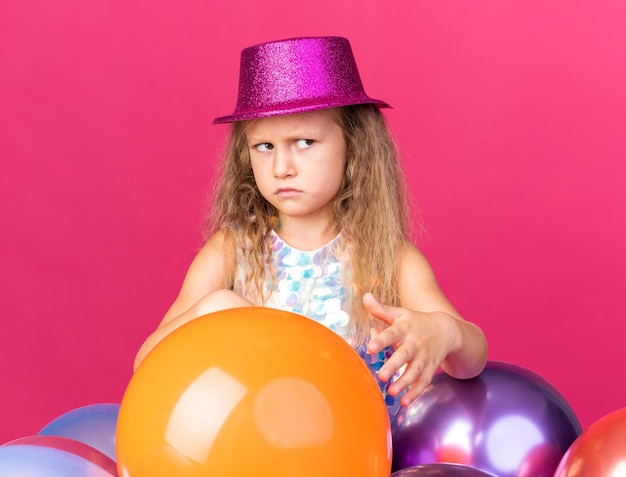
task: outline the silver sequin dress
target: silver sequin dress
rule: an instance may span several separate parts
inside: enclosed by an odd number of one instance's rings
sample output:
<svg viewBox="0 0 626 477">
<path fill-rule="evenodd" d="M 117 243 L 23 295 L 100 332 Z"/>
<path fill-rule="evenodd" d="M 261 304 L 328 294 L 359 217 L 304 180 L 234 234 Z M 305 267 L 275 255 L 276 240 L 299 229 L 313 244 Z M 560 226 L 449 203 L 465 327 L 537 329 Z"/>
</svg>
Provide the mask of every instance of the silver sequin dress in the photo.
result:
<svg viewBox="0 0 626 477">
<path fill-rule="evenodd" d="M 273 230 L 268 238 L 271 244 L 272 256 L 269 265 L 275 277 L 274 284 L 266 283 L 264 292 L 268 298 L 263 305 L 304 315 L 326 326 L 340 335 L 349 343 L 353 344 L 348 328 L 352 288 L 347 282 L 351 274 L 348 245 L 341 234 L 317 250 L 305 251 L 290 247 Z M 371 370 L 382 392 L 391 419 L 399 408 L 399 397 L 394 398 L 386 392 L 390 383 L 383 383 L 377 379 L 376 374 L 394 349 L 390 347 L 374 355 L 366 354 L 364 344 L 356 350 Z M 234 282 L 233 290 L 255 304 L 263 302 L 246 282 L 249 274 L 249 266 L 241 249 L 237 251 L 237 267 Z"/>
</svg>

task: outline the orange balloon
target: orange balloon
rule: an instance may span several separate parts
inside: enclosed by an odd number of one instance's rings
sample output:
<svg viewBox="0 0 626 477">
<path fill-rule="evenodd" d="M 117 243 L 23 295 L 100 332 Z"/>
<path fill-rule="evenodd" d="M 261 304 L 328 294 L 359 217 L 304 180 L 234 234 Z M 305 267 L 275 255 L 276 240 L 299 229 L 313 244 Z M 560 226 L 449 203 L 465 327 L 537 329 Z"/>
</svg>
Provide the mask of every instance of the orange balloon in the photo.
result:
<svg viewBox="0 0 626 477">
<path fill-rule="evenodd" d="M 626 475 L 626 407 L 608 414 L 592 424 L 574 441 L 562 458 L 553 477 L 614 477 Z"/>
<path fill-rule="evenodd" d="M 244 477 L 389 477 L 391 468 L 391 438 L 389 418 L 381 393 L 372 375 L 358 354 L 337 334 L 311 319 L 289 312 L 260 307 L 220 311 L 194 320 L 171 333 L 151 351 L 131 378 L 120 405 L 116 439 L 117 463 L 120 477 Z"/>
</svg>

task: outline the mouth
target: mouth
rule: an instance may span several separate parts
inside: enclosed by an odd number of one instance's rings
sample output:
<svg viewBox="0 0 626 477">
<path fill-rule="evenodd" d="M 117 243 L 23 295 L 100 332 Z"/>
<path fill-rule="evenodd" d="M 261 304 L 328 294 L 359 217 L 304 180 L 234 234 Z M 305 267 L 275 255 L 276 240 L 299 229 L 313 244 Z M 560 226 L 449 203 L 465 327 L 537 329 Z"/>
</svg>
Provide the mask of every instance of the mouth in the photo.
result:
<svg viewBox="0 0 626 477">
<path fill-rule="evenodd" d="M 275 191 L 275 195 L 280 198 L 293 198 L 298 196 L 303 192 L 299 190 L 292 188 L 280 188 Z"/>
</svg>

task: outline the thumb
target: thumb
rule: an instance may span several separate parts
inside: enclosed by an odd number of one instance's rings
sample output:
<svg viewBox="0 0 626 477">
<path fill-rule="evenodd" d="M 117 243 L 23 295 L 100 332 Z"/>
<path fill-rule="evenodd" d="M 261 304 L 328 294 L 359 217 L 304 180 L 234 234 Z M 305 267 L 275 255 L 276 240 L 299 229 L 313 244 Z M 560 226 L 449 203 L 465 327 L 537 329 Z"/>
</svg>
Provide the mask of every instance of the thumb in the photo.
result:
<svg viewBox="0 0 626 477">
<path fill-rule="evenodd" d="M 368 292 L 364 294 L 362 301 L 366 309 L 372 316 L 374 318 L 382 321 L 389 325 L 392 325 L 401 312 L 399 309 L 384 305 L 377 300 L 373 295 L 374 294 Z"/>
</svg>

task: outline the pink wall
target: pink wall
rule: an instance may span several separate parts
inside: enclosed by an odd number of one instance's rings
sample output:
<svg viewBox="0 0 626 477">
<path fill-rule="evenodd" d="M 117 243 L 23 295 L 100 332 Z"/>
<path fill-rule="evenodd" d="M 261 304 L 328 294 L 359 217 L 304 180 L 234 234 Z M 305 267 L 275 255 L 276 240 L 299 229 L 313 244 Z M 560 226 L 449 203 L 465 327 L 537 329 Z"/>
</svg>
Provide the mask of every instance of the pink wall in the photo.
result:
<svg viewBox="0 0 626 477">
<path fill-rule="evenodd" d="M 625 3 L 620 0 L 592 0 L 354 1 L 319 0 L 312 5 L 289 1 L 257 2 L 69 0 L 62 2 L 25 0 L 1 3 L 0 14 L 0 286 L 3 308 L 0 354 L 0 442 L 33 434 L 60 413 L 86 404 L 120 401 L 131 372 L 132 356 L 173 299 L 199 242 L 204 197 L 225 127 L 209 125 L 213 117 L 229 113 L 234 108 L 239 51 L 248 44 L 290 36 L 336 34 L 351 38 L 368 93 L 395 105 L 387 114 L 401 144 L 427 233 L 422 244 L 450 298 L 467 318 L 480 323 L 490 339 L 491 358 L 513 362 L 531 369 L 552 381 L 571 403 L 584 426 L 626 404 L 626 382 L 623 378 L 626 294 L 626 134 Z"/>
</svg>

